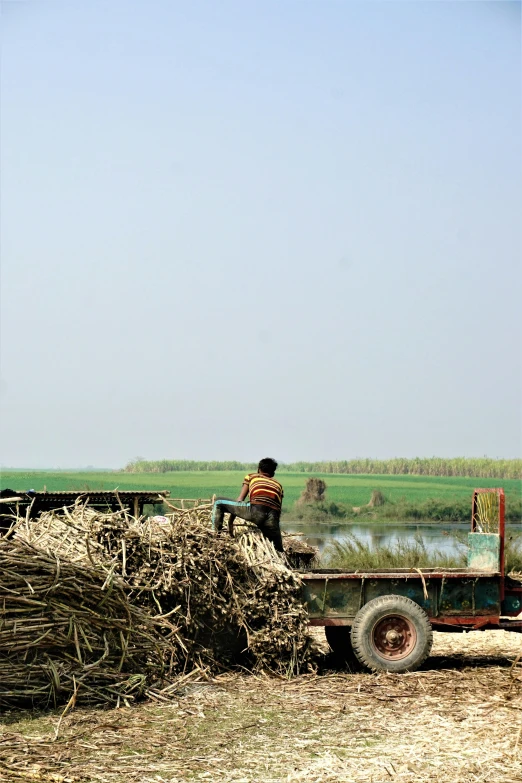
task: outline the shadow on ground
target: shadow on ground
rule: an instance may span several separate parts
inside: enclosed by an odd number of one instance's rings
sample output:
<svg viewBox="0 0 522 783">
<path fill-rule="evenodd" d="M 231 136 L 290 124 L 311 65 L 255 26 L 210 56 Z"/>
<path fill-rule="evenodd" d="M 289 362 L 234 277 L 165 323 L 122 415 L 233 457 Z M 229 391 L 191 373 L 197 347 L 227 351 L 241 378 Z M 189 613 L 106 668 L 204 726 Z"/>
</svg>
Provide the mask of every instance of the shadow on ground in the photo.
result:
<svg viewBox="0 0 522 783">
<path fill-rule="evenodd" d="M 427 671 L 449 670 L 460 671 L 467 669 L 485 669 L 491 667 L 511 668 L 514 660 L 503 655 L 476 655 L 455 653 L 450 655 L 431 655 L 418 670 L 422 672 Z M 329 653 L 320 658 L 318 666 L 318 674 L 325 675 L 335 672 L 348 672 L 356 674 L 364 673 L 366 671 L 351 654 L 348 659 L 344 659 L 337 654 Z"/>
</svg>

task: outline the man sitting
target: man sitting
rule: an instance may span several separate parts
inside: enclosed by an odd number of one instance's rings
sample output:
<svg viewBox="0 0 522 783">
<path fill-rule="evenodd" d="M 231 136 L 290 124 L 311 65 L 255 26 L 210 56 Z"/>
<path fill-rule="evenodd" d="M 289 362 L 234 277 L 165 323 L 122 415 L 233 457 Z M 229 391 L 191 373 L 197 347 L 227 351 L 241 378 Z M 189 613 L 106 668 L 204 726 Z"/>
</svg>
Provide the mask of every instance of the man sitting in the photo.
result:
<svg viewBox="0 0 522 783">
<path fill-rule="evenodd" d="M 222 530 L 224 514 L 228 513 L 232 515 L 229 524 L 229 530 L 232 535 L 233 518 L 237 517 L 254 523 L 268 540 L 272 541 L 276 550 L 284 553 L 280 529 L 280 517 L 282 501 L 284 494 L 282 485 L 274 477 L 278 463 L 270 458 L 264 458 L 259 463 L 257 473 L 248 474 L 244 479 L 240 494 L 236 501 L 225 498 L 216 498 L 212 514 L 212 521 L 214 529 L 218 532 Z M 245 502 L 248 495 L 249 501 Z"/>
</svg>

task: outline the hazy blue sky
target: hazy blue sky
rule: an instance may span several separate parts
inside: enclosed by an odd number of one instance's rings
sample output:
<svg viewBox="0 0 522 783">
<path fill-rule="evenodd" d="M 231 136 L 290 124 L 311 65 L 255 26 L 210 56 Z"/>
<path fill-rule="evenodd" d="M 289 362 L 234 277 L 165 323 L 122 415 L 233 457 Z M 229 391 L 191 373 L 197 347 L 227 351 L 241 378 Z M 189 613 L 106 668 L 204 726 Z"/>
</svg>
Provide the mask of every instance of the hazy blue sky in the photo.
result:
<svg viewBox="0 0 522 783">
<path fill-rule="evenodd" d="M 14 466 L 120 466 L 133 457 L 256 459 L 267 454 L 282 460 L 396 456 L 520 456 L 522 451 L 521 240 L 522 190 L 521 7 L 519 2 L 356 2 L 325 0 L 66 0 L 2 0 L 1 139 L 1 308 L 0 464 Z"/>
</svg>

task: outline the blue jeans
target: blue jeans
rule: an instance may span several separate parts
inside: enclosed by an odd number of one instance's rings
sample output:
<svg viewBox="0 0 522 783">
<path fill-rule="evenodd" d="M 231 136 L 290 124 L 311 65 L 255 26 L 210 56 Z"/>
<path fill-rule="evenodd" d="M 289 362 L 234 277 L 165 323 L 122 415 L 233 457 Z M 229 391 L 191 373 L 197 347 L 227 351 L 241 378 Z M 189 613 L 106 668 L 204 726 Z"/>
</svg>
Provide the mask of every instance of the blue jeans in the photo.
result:
<svg viewBox="0 0 522 783">
<path fill-rule="evenodd" d="M 214 504 L 212 515 L 212 525 L 216 531 L 222 530 L 223 524 L 224 514 L 228 513 L 232 515 L 231 520 L 236 517 L 253 522 L 268 540 L 272 541 L 276 550 L 280 552 L 284 552 L 280 529 L 280 512 L 267 506 L 259 504 L 253 504 L 243 501 L 236 501 L 226 498 L 217 498 Z"/>
</svg>

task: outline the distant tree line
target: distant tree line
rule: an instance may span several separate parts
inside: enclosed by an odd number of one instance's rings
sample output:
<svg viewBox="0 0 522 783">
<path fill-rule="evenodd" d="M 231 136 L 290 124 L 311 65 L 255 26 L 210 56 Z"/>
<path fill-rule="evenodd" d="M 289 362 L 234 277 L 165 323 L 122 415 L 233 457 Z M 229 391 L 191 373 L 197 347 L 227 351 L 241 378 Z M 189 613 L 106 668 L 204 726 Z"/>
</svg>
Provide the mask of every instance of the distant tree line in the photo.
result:
<svg viewBox="0 0 522 783">
<path fill-rule="evenodd" d="M 205 461 L 183 460 L 161 460 L 151 461 L 139 458 L 132 460 L 125 466 L 124 471 L 131 473 L 161 473 L 183 471 L 254 471 L 257 467 L 257 463 L 244 463 L 237 461 Z"/>
<path fill-rule="evenodd" d="M 458 458 L 449 459 L 432 457 L 434 458 L 397 458 L 385 460 L 361 459 L 338 461 L 306 462 L 302 461 L 293 463 L 280 464 L 278 470 L 286 472 L 344 474 L 395 475 L 411 475 L 445 477 L 461 477 L 511 479 L 522 479 L 522 459 Z M 163 473 L 179 471 L 254 471 L 258 464 L 233 461 L 162 460 L 151 461 L 136 457 L 124 467 L 125 472 L 134 473 Z"/>
</svg>

